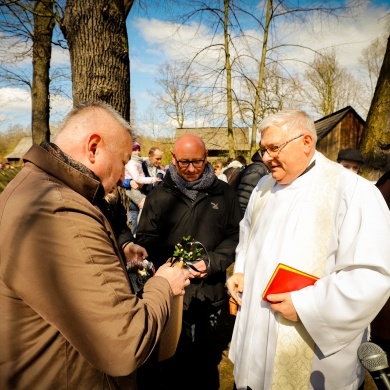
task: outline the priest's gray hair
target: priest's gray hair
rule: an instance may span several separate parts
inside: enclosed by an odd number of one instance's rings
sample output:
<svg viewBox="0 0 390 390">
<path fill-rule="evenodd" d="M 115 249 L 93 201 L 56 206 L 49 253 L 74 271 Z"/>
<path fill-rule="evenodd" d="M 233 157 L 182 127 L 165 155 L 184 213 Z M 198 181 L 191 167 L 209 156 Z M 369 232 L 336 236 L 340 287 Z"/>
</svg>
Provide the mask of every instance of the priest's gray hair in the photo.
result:
<svg viewBox="0 0 390 390">
<path fill-rule="evenodd" d="M 287 133 L 291 134 L 292 133 L 297 135 L 303 132 L 309 132 L 313 137 L 314 143 L 318 142 L 317 141 L 317 134 L 314 122 L 312 118 L 304 111 L 300 110 L 286 109 L 270 115 L 264 118 L 261 122 L 259 126 L 259 130 L 260 136 L 267 129 L 272 126 L 276 126 L 280 128 Z"/>
</svg>

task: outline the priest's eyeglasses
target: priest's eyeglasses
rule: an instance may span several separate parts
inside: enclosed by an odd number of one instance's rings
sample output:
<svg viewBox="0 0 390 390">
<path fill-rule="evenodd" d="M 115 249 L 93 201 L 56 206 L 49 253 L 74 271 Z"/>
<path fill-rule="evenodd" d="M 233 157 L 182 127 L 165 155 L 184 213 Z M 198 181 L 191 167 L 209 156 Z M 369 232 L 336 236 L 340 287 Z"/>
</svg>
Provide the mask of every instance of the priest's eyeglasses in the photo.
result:
<svg viewBox="0 0 390 390">
<path fill-rule="evenodd" d="M 272 158 L 277 156 L 282 148 L 286 145 L 292 141 L 297 139 L 303 136 L 305 134 L 301 134 L 285 142 L 278 145 L 270 146 L 266 148 L 261 146 L 259 150 L 259 151 L 262 158 L 266 152 L 267 152 L 270 157 L 272 157 Z"/>
<path fill-rule="evenodd" d="M 206 159 L 206 154 L 203 159 L 189 160 L 178 160 L 174 154 L 173 155 L 173 156 L 179 168 L 183 169 L 187 169 L 191 163 L 195 169 L 199 169 L 203 167 L 204 164 Z"/>
</svg>

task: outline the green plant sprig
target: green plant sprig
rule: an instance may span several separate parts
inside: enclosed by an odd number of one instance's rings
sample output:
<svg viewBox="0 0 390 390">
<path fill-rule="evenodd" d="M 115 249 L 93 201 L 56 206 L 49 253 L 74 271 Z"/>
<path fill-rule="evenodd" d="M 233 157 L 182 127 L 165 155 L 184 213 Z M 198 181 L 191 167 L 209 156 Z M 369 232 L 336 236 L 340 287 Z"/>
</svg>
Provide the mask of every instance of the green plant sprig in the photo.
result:
<svg viewBox="0 0 390 390">
<path fill-rule="evenodd" d="M 202 247 L 194 247 L 196 244 L 195 240 L 190 238 L 192 237 L 190 236 L 186 236 L 188 237 L 183 237 L 181 242 L 176 245 L 175 244 L 175 249 L 172 257 L 176 257 L 181 258 L 185 261 L 194 261 L 196 260 L 202 255 L 203 249 Z"/>
</svg>

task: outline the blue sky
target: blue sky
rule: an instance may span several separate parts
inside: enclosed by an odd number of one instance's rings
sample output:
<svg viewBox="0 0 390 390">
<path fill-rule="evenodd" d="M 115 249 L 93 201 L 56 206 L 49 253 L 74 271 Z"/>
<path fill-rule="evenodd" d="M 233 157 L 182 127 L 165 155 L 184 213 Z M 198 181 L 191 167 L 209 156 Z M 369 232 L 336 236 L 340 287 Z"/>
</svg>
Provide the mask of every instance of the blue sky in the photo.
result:
<svg viewBox="0 0 390 390">
<path fill-rule="evenodd" d="M 209 43 L 213 32 L 211 27 L 205 23 L 201 26 L 190 24 L 180 28 L 180 34 L 174 34 L 178 25 L 167 22 L 155 14 L 150 14 L 148 18 L 140 14 L 134 13 L 128 20 L 132 78 L 132 96 L 136 101 L 139 115 L 154 102 L 146 91 L 155 89 L 156 68 L 166 60 L 179 60 L 185 58 L 192 58 L 193 52 L 203 44 L 202 38 Z M 359 79 L 358 58 L 361 54 L 362 48 L 367 46 L 375 38 L 385 33 L 386 20 L 385 16 L 390 10 L 390 1 L 371 2 L 351 18 L 320 20 L 314 17 L 304 30 L 300 24 L 292 23 L 283 25 L 283 37 L 280 43 L 292 43 L 307 46 L 317 50 L 324 48 L 335 46 L 339 62 Z M 296 48 L 290 49 L 288 55 L 309 62 L 314 56 L 313 52 Z M 245 4 L 252 4 L 253 13 L 260 13 L 259 1 L 246 1 Z M 287 66 L 292 73 L 298 71 L 299 65 L 296 61 L 290 62 Z M 249 30 L 250 26 L 244 26 Z"/>
<path fill-rule="evenodd" d="M 132 99 L 136 102 L 138 118 L 142 118 L 154 103 L 148 91 L 156 91 L 156 85 L 154 81 L 157 76 L 157 69 L 163 62 L 190 58 L 194 50 L 208 40 L 212 34 L 211 26 L 206 24 L 200 25 L 192 23 L 181 28 L 179 34 L 174 34 L 178 25 L 168 22 L 165 10 L 152 8 L 146 13 L 134 8 L 131 12 L 127 21 L 129 38 L 131 69 L 131 87 Z M 369 6 L 353 19 L 330 20 L 326 22 L 320 22 L 312 21 L 311 30 L 303 30 L 300 26 L 294 25 L 284 26 L 286 32 L 286 39 L 316 49 L 337 45 L 337 57 L 341 64 L 353 72 L 357 69 L 358 58 L 362 48 L 366 46 L 375 38 L 385 32 L 385 21 L 383 17 L 390 11 L 390 1 L 371 2 Z M 28 91 L 18 88 L 12 88 L 3 84 L 0 88 L 0 131 L 6 129 L 11 124 L 29 125 L 31 116 L 31 103 Z M 67 98 L 57 96 L 53 98 L 51 103 L 52 111 L 51 119 L 55 125 L 72 106 L 71 101 Z M 53 52 L 53 67 L 60 65 L 69 65 L 68 53 L 55 48 Z M 297 52 L 288 54 L 310 60 L 310 52 Z M 244 2 L 253 6 L 253 12 L 259 12 L 257 7 L 258 2 L 253 0 Z M 298 65 L 290 63 L 291 69 Z M 149 127 L 144 122 L 143 126 Z"/>
</svg>

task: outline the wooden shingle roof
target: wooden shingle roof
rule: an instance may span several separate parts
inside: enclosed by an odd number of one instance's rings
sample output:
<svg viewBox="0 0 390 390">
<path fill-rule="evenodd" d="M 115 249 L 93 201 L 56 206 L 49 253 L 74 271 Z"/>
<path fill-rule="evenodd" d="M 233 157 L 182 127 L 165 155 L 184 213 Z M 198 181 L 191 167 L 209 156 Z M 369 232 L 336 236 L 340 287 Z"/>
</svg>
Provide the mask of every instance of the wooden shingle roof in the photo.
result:
<svg viewBox="0 0 390 390">
<path fill-rule="evenodd" d="M 317 131 L 318 140 L 322 139 L 337 126 L 337 125 L 348 113 L 352 112 L 359 120 L 364 125 L 364 121 L 351 106 L 348 106 L 336 112 L 322 118 L 316 121 L 315 122 L 316 131 Z"/>
<path fill-rule="evenodd" d="M 32 136 L 25 136 L 20 140 L 18 144 L 15 148 L 14 151 L 9 154 L 5 156 L 5 158 L 12 159 L 21 159 L 25 153 L 29 150 L 33 143 L 32 140 Z"/>
<path fill-rule="evenodd" d="M 228 150 L 228 135 L 226 127 L 207 127 L 205 128 L 186 128 L 176 129 L 176 138 L 177 138 L 184 134 L 196 134 L 200 136 L 204 141 L 208 150 Z M 235 150 L 242 150 L 240 151 L 250 150 L 249 137 L 249 130 L 247 127 L 245 128 L 234 127 L 233 132 L 235 145 L 234 146 Z"/>
</svg>

